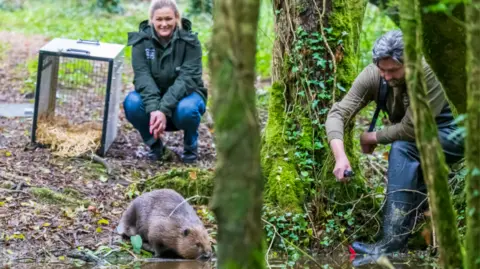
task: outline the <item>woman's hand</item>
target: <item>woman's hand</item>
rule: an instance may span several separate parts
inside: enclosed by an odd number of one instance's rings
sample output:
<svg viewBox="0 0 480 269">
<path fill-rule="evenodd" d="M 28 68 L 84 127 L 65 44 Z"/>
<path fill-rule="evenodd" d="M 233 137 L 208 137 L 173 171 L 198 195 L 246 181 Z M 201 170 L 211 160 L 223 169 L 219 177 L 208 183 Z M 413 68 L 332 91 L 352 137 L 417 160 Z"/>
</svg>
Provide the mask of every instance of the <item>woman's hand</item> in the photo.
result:
<svg viewBox="0 0 480 269">
<path fill-rule="evenodd" d="M 150 113 L 150 134 L 152 134 L 153 135 L 155 139 L 157 139 L 162 135 L 165 130 L 167 122 L 165 114 L 162 112 L 157 110 Z"/>
</svg>

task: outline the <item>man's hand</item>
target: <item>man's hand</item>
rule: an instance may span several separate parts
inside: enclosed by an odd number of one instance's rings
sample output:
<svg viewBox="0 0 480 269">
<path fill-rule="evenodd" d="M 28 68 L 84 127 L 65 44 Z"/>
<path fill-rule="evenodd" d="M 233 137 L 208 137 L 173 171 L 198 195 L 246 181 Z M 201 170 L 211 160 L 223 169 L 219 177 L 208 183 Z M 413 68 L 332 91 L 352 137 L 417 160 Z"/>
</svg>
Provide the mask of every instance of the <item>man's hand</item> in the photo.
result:
<svg viewBox="0 0 480 269">
<path fill-rule="evenodd" d="M 164 113 L 160 111 L 154 111 L 150 113 L 150 134 L 152 134 L 153 135 L 155 139 L 157 139 L 162 135 L 165 130 L 167 122 L 166 117 Z"/>
<path fill-rule="evenodd" d="M 349 180 L 347 179 L 349 178 L 345 178 L 344 175 L 344 174 L 346 170 L 350 170 L 351 171 L 352 169 L 349 162 L 348 158 L 346 156 L 337 160 L 336 161 L 335 167 L 333 172 L 338 181 L 344 182 Z"/>
<path fill-rule="evenodd" d="M 362 150 L 363 153 L 368 154 L 372 154 L 377 145 L 376 132 L 364 132 L 360 137 L 360 142 Z"/>
<path fill-rule="evenodd" d="M 344 149 L 343 141 L 339 139 L 333 139 L 330 141 L 330 145 L 334 155 L 336 162 L 333 172 L 338 182 L 339 181 L 347 181 L 347 180 L 344 176 L 345 169 L 346 170 L 352 170 Z"/>
</svg>

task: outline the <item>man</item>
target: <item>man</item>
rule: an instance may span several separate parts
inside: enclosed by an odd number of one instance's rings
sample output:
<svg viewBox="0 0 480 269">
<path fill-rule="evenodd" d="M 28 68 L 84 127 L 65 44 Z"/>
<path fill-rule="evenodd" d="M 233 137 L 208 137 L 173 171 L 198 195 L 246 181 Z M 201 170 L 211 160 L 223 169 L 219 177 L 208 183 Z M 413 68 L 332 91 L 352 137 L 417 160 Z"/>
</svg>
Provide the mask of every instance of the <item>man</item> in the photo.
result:
<svg viewBox="0 0 480 269">
<path fill-rule="evenodd" d="M 359 139 L 363 153 L 372 154 L 377 144 L 392 144 L 389 157 L 387 195 L 383 212 L 383 234 L 380 240 L 372 244 L 353 242 L 352 247 L 357 253 L 370 254 L 379 254 L 402 250 L 406 245 L 408 237 L 413 225 L 412 218 L 421 202 L 425 200 L 426 195 L 417 193 L 426 191 L 422 176 L 419 152 L 416 146 L 412 112 L 409 106 L 409 99 L 405 82 L 405 74 L 402 33 L 397 30 L 389 32 L 382 36 L 375 42 L 373 50 L 373 63 L 366 67 L 355 80 L 347 95 L 339 102 L 335 103 L 329 112 L 326 123 L 327 136 L 336 161 L 335 167 L 333 172 L 339 181 L 348 181 L 344 176 L 345 171 L 352 170 L 345 152 L 343 143 L 344 125 L 353 118 L 364 107 L 371 101 L 382 102 L 378 100 L 381 82 L 385 82 L 388 87 L 384 105 L 386 111 L 392 124 L 378 131 L 364 132 Z M 427 98 L 435 118 L 439 131 L 439 138 L 448 164 L 459 161 L 463 156 L 463 140 L 459 138 L 451 139 L 446 138 L 456 129 L 453 117 L 441 85 L 428 65 L 424 60 L 423 66 L 425 78 L 427 85 Z"/>
</svg>

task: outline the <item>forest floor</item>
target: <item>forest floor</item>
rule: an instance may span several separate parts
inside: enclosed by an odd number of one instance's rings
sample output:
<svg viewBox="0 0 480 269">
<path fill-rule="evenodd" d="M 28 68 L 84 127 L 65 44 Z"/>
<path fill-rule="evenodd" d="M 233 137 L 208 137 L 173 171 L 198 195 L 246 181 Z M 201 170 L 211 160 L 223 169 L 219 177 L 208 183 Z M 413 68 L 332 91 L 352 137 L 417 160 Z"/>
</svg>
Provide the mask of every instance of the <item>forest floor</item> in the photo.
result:
<svg viewBox="0 0 480 269">
<path fill-rule="evenodd" d="M 120 120 L 118 136 L 104 158 L 113 171 L 108 175 L 104 166 L 89 159 L 56 157 L 48 148 L 31 147 L 30 140 L 32 124 L 32 117 L 0 118 L 0 255 L 10 260 L 36 260 L 44 258 L 50 260 L 67 255 L 70 250 L 80 248 L 95 250 L 100 246 L 110 245 L 116 238 L 113 232 L 123 212 L 130 200 L 127 194 L 130 183 L 147 179 L 175 168 L 186 169 L 193 166 L 207 170 L 212 170 L 215 162 L 215 148 L 211 131 L 203 122 L 199 128 L 199 159 L 197 163 L 189 166 L 182 163 L 179 157 L 183 149 L 183 132 L 170 132 L 165 135 L 166 146 L 176 154 L 175 159 L 164 163 L 150 161 L 147 156 L 148 149 L 142 142 L 140 135 L 126 120 L 122 109 L 120 109 Z M 6 32 L 0 32 L 2 50 L 0 58 L 0 103 L 18 104 L 23 103 L 33 103 L 33 95 L 29 93 L 21 94 L 28 73 L 25 64 L 28 60 L 38 58 L 38 50 L 49 41 L 41 36 L 27 36 Z M 121 101 L 132 86 L 131 84 L 123 83 Z M 63 195 L 69 199 L 62 202 L 63 198 L 55 199 L 48 199 L 52 193 Z M 131 67 L 126 65 L 124 71 L 126 77 L 133 78 Z"/>
<path fill-rule="evenodd" d="M 114 232 L 122 213 L 131 200 L 133 183 L 142 182 L 157 175 L 164 175 L 173 170 L 213 172 L 216 156 L 213 134 L 203 119 L 199 129 L 199 158 L 195 164 L 187 165 L 182 163 L 180 158 L 183 148 L 183 131 L 169 132 L 164 136 L 164 143 L 174 156 L 169 161 L 155 162 L 148 159 L 148 147 L 144 145 L 140 135 L 126 119 L 121 102 L 117 137 L 104 158 L 112 172 L 108 173 L 105 166 L 88 158 L 54 156 L 50 149 L 30 144 L 33 117 L 0 117 L 0 260 L 17 261 L 61 261 L 68 258 L 75 249 L 94 251 L 103 246 L 113 247 L 112 243 L 121 239 Z M 40 35 L 26 35 L 9 32 L 0 32 L 0 104 L 34 104 L 33 88 L 25 91 L 26 81 L 29 76 L 27 62 L 37 59 L 39 49 L 50 40 Z M 125 80 L 122 87 L 120 101 L 132 88 L 133 71 L 130 64 L 126 64 L 123 71 Z M 210 232 L 216 229 L 207 214 L 200 215 Z M 266 123 L 266 110 L 261 107 L 259 111 L 261 126 Z M 199 210 L 206 211 L 206 206 L 194 206 Z M 262 87 L 269 82 L 260 82 L 257 86 Z M 208 85 L 208 77 L 204 78 Z"/>
</svg>

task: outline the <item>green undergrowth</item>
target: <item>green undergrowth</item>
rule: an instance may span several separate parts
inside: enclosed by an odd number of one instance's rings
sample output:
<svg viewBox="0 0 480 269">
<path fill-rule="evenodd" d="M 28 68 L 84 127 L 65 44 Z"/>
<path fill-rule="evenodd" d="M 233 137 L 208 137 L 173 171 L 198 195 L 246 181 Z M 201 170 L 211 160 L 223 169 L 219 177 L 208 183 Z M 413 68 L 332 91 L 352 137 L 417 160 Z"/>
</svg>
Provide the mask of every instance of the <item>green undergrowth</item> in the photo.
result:
<svg viewBox="0 0 480 269">
<path fill-rule="evenodd" d="M 81 199 L 80 194 L 76 191 L 72 189 L 66 189 L 62 192 L 58 192 L 47 188 L 30 188 L 29 191 L 31 193 L 38 199 L 42 202 L 47 204 L 60 205 L 67 205 L 78 206 L 82 205 L 86 207 L 92 203 L 87 200 Z"/>
<path fill-rule="evenodd" d="M 139 22 L 144 19 L 147 13 L 148 7 L 144 2 L 137 3 L 129 2 L 125 3 L 126 12 L 123 14 L 111 14 L 104 10 L 97 8 L 93 0 L 80 2 L 71 0 L 65 1 L 55 1 L 51 0 L 41 1 L 30 0 L 25 2 L 22 8 L 17 9 L 13 11 L 4 10 L 0 10 L 0 17 L 2 17 L 2 31 L 21 32 L 27 34 L 43 35 L 49 38 L 63 38 L 91 40 L 98 40 L 102 42 L 122 44 L 126 45 L 127 39 L 127 32 L 137 30 Z M 128 47 L 125 52 L 126 59 L 130 58 L 130 50 Z"/>
<path fill-rule="evenodd" d="M 189 200 L 191 204 L 203 205 L 207 204 L 213 192 L 213 181 L 214 175 L 213 171 L 197 168 L 175 168 L 166 172 L 162 172 L 140 183 L 133 183 L 129 188 L 127 194 L 130 198 L 134 198 L 142 193 L 152 191 L 156 189 L 168 188 L 173 189 Z"/>
</svg>

